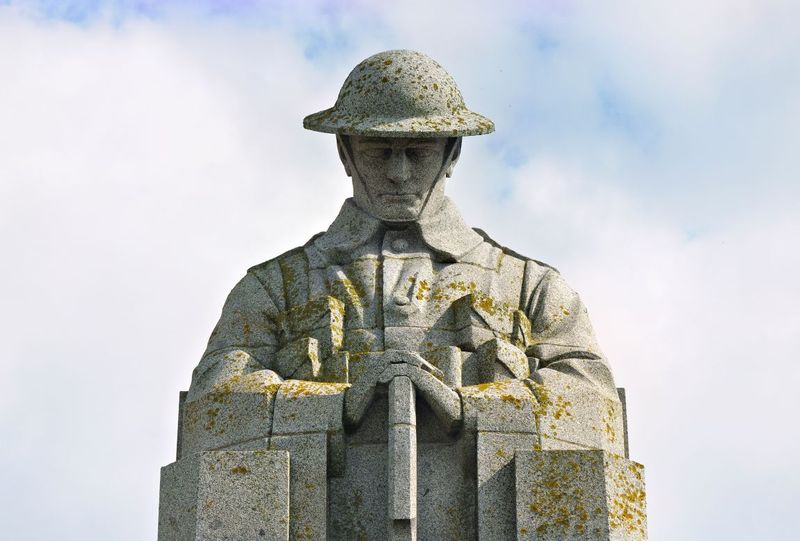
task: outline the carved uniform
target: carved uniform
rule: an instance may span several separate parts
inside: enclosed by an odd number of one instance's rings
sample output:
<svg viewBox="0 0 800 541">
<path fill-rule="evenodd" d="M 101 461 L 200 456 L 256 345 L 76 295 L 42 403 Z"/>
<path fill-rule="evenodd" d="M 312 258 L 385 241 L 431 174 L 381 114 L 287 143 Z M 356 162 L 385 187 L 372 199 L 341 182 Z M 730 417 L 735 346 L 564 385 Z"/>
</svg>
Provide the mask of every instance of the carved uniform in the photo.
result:
<svg viewBox="0 0 800 541">
<path fill-rule="evenodd" d="M 641 466 L 628 461 L 624 410 L 606 362 L 598 349 L 584 305 L 555 269 L 499 246 L 481 232 L 467 227 L 450 199 L 427 219 L 407 225 L 385 224 L 360 210 L 350 198 L 328 230 L 298 248 L 250 269 L 230 294 L 179 410 L 178 461 L 162 469 L 159 540 L 192 539 L 481 539 L 646 539 Z M 304 128 L 343 136 L 425 138 L 456 138 L 493 132 L 491 120 L 468 109 L 452 77 L 436 62 L 418 52 L 399 50 L 379 53 L 361 62 L 348 76 L 333 107 L 304 118 Z"/>
<path fill-rule="evenodd" d="M 352 199 L 347 200 L 330 228 L 301 247 L 250 269 L 230 294 L 200 364 L 194 372 L 189 399 L 211 390 L 215 384 L 235 376 L 269 368 L 284 378 L 355 382 L 374 353 L 390 349 L 416 351 L 428 360 L 443 348 L 457 348 L 462 357 L 459 381 L 450 381 L 452 387 L 482 383 L 480 369 L 469 359 L 480 345 L 495 338 L 515 345 L 544 376 L 551 369 L 589 383 L 608 396 L 616 395 L 612 375 L 597 345 L 584 305 L 555 269 L 502 248 L 481 232 L 466 226 L 454 204 L 447 198 L 442 209 L 427 221 L 416 222 L 403 229 L 391 229 L 358 208 Z M 301 350 L 307 354 L 309 336 L 315 339 L 317 349 L 309 355 L 319 366 L 308 368 L 293 360 Z M 345 378 L 324 369 L 326 365 L 346 363 Z M 524 377 L 513 365 L 508 367 L 510 377 Z M 340 360 L 345 351 L 350 359 Z"/>
</svg>

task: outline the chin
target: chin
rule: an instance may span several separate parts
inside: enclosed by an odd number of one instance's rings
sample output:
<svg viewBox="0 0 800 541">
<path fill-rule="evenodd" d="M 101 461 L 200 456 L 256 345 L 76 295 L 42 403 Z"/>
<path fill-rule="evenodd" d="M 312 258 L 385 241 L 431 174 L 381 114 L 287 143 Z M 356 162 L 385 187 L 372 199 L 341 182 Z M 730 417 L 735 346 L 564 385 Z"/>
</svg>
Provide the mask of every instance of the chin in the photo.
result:
<svg viewBox="0 0 800 541">
<path fill-rule="evenodd" d="M 412 207 L 403 207 L 401 208 L 387 208 L 381 209 L 376 214 L 378 218 L 384 221 L 397 222 L 417 221 L 419 214 L 419 209 Z"/>
</svg>

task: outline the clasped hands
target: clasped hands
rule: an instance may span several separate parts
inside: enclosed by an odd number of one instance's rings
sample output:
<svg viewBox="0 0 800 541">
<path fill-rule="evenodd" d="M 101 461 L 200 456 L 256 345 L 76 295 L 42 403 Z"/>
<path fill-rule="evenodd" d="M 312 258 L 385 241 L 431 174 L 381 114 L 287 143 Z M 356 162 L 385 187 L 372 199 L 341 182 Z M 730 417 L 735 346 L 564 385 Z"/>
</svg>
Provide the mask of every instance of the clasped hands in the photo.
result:
<svg viewBox="0 0 800 541">
<path fill-rule="evenodd" d="M 388 385 L 395 377 L 402 376 L 408 377 L 442 423 L 449 434 L 457 431 L 461 425 L 462 415 L 460 395 L 443 382 L 443 373 L 415 352 L 400 350 L 388 350 L 378 357 L 371 359 L 371 364 L 353 385 L 345 393 L 345 422 L 350 426 L 358 425 L 371 402 L 379 385 Z"/>
</svg>

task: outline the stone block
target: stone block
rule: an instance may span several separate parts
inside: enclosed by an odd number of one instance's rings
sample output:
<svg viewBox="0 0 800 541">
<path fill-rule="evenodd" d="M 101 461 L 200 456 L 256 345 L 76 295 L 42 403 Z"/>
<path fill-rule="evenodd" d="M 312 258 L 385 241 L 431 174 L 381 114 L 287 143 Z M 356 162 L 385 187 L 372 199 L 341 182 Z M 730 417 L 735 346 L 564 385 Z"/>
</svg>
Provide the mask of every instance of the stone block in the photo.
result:
<svg viewBox="0 0 800 541">
<path fill-rule="evenodd" d="M 270 449 L 288 451 L 291 459 L 289 492 L 290 508 L 290 538 L 294 540 L 327 540 L 327 510 L 328 506 L 327 487 L 328 438 L 325 432 L 273 435 L 270 440 Z"/>
<path fill-rule="evenodd" d="M 522 380 L 508 380 L 498 382 L 462 387 L 459 391 L 461 395 L 463 408 L 464 428 L 468 430 L 531 433 L 537 433 L 536 413 L 538 406 L 536 399 L 527 385 Z"/>
<path fill-rule="evenodd" d="M 272 420 L 273 405 L 280 383 L 274 372 L 265 370 L 243 375 L 236 375 L 214 386 L 214 390 L 195 399 L 183 403 L 181 419 L 180 456 L 183 457 L 206 450 L 219 449 L 249 441 L 263 440 L 269 437 Z"/>
<path fill-rule="evenodd" d="M 289 455 L 283 451 L 212 451 L 193 455 L 162 468 L 158 534 L 158 541 L 187 541 L 276 540 L 289 540 Z"/>
<path fill-rule="evenodd" d="M 326 358 L 321 357 L 319 341 L 315 338 L 309 337 L 304 337 L 296 340 L 287 345 L 277 352 L 274 368 L 282 377 L 299 380 L 327 382 L 348 383 L 349 377 L 349 354 L 345 351 L 335 351 Z"/>
<path fill-rule="evenodd" d="M 510 338 L 514 329 L 513 323 L 514 319 L 513 313 L 515 309 L 502 301 L 477 290 L 469 293 L 453 302 L 452 306 L 455 325 L 455 329 L 468 331 L 464 336 L 469 336 L 469 327 L 474 327 L 495 330 Z M 471 344 L 469 348 L 463 348 L 473 350 L 486 340 L 481 340 L 480 342 Z"/>
<path fill-rule="evenodd" d="M 543 541 L 646 541 L 645 491 L 642 466 L 617 455 L 598 450 L 518 451 L 515 457 L 517 539 Z"/>
<path fill-rule="evenodd" d="M 327 491 L 328 475 L 341 473 L 344 461 L 344 443 L 342 421 L 345 384 L 287 380 L 282 385 L 276 398 L 272 436 L 270 440 L 270 448 L 289 451 L 291 457 L 290 480 L 290 494 L 291 518 L 290 535 L 292 539 L 323 540 L 327 538 Z"/>
<path fill-rule="evenodd" d="M 273 434 L 287 434 L 307 432 L 325 432 L 342 430 L 343 398 L 347 384 L 314 382 L 299 380 L 286 380 L 280 387 L 275 400 Z"/>
<path fill-rule="evenodd" d="M 408 533 L 416 537 L 417 496 L 417 448 L 415 398 L 414 387 L 409 378 L 405 376 L 398 376 L 389 384 L 389 423 L 390 427 L 388 437 L 388 496 L 390 531 L 399 533 L 408 530 Z M 391 536 L 401 538 L 402 536 Z"/>
<path fill-rule="evenodd" d="M 288 343 L 301 338 L 311 337 L 318 341 L 320 358 L 327 358 L 343 346 L 345 309 L 343 303 L 334 297 L 326 296 L 310 300 L 304 304 L 293 307 L 278 318 Z"/>
<path fill-rule="evenodd" d="M 417 522 L 418 540 L 442 540 L 465 541 L 477 539 L 475 524 L 476 508 L 477 500 L 475 474 L 475 439 L 470 435 L 462 436 L 452 443 L 419 444 L 417 501 L 418 513 Z"/>
<path fill-rule="evenodd" d="M 515 534 L 515 521 L 514 496 L 515 492 L 514 457 L 516 452 L 522 450 L 532 450 L 538 448 L 538 438 L 536 434 L 528 433 L 514 433 L 484 432 L 478 431 L 477 436 L 477 513 L 478 539 L 513 539 Z"/>
<path fill-rule="evenodd" d="M 321 366 L 320 361 L 319 342 L 315 338 L 305 337 L 301 337 L 291 342 L 279 350 L 275 357 L 274 368 L 283 378 L 306 379 L 316 379 L 320 374 L 320 370 Z"/>
<path fill-rule="evenodd" d="M 341 351 L 333 354 L 329 357 L 323 360 L 321 374 L 318 380 L 325 382 L 343 383 L 345 384 L 349 383 L 349 352 L 345 351 Z"/>
<path fill-rule="evenodd" d="M 541 432 L 543 449 L 556 440 L 570 443 L 587 448 L 602 449 L 625 456 L 625 433 L 622 403 L 615 397 L 604 394 L 594 387 L 578 381 L 573 377 L 550 370 L 540 372 L 546 376 L 541 383 L 527 380 L 539 404 L 536 413 L 538 425 Z"/>
<path fill-rule="evenodd" d="M 441 348 L 437 348 L 423 352 L 422 356 L 442 373 L 442 381 L 451 388 L 460 388 L 462 385 L 462 354 L 459 348 L 455 347 L 445 347 Z"/>
<path fill-rule="evenodd" d="M 329 490 L 329 533 L 330 539 L 354 540 L 367 539 L 387 539 L 389 522 L 387 499 L 388 490 L 387 443 L 367 443 L 348 446 L 346 456 L 346 468 L 343 477 L 330 479 Z"/>
<path fill-rule="evenodd" d="M 523 351 L 509 342 L 495 338 L 484 343 L 475 352 L 476 360 L 478 367 L 479 376 L 481 383 L 493 382 L 511 379 L 524 379 L 530 376 L 528 359 Z"/>
<path fill-rule="evenodd" d="M 459 438 L 447 443 L 418 443 L 417 469 L 417 540 L 453 540 L 466 541 L 476 539 L 475 522 L 475 438 Z M 347 469 L 341 478 L 329 479 L 329 538 L 345 540 L 366 539 L 386 539 L 390 537 L 387 498 L 389 491 L 387 475 L 387 443 L 356 443 L 351 440 L 347 452 Z M 364 424 L 358 430 L 364 430 Z"/>
</svg>

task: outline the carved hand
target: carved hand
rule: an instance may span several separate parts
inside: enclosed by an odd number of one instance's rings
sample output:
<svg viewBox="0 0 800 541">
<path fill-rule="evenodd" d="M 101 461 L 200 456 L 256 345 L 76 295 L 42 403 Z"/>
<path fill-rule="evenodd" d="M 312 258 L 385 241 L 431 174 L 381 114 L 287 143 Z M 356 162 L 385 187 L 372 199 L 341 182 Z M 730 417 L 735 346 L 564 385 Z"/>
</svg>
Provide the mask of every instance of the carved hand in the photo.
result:
<svg viewBox="0 0 800 541">
<path fill-rule="evenodd" d="M 442 381 L 443 375 L 441 371 L 423 359 L 418 353 L 398 350 L 391 350 L 384 353 L 384 358 L 388 360 L 388 364 L 380 375 L 378 381 L 387 384 L 397 376 L 404 376 L 408 377 L 430 406 L 443 424 L 448 433 L 454 433 L 460 428 L 462 420 L 462 410 L 460 396 Z"/>
<path fill-rule="evenodd" d="M 378 380 L 383 371 L 387 368 L 390 358 L 384 354 L 382 355 L 376 355 L 369 358 L 369 366 L 361 376 L 345 391 L 344 406 L 344 421 L 347 426 L 353 427 L 359 424 L 367 408 L 373 400 Z"/>
</svg>

